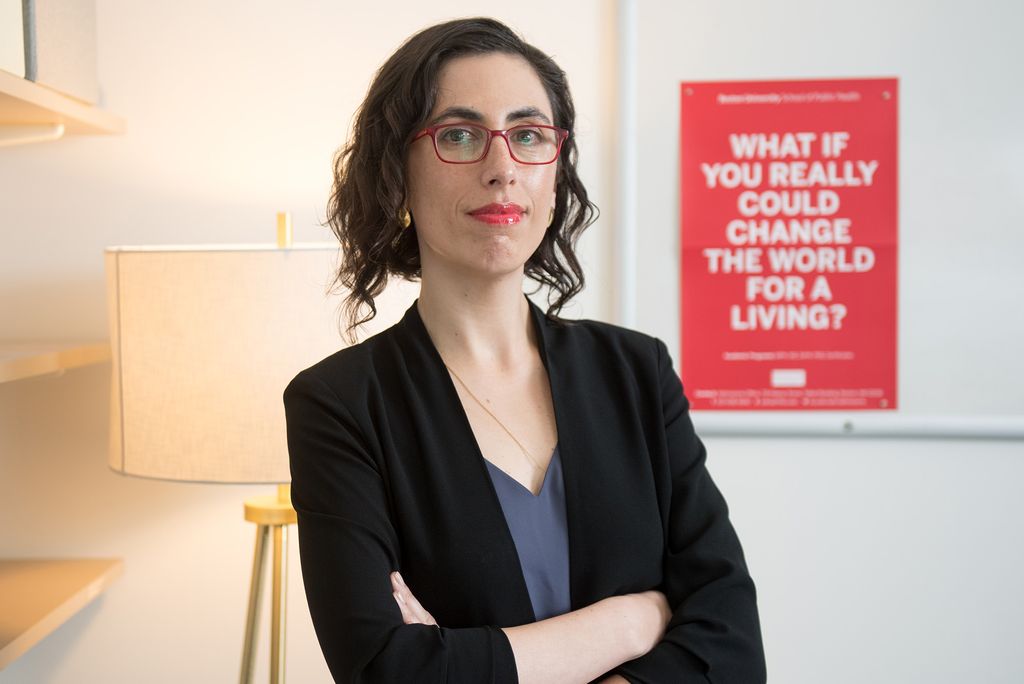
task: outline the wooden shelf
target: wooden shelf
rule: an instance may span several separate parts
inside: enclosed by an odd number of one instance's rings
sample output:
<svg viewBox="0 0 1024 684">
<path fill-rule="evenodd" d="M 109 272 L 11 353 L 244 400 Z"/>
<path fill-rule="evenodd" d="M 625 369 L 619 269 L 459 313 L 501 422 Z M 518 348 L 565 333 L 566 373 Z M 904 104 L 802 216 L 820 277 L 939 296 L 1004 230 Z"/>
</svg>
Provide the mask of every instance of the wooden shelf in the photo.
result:
<svg viewBox="0 0 1024 684">
<path fill-rule="evenodd" d="M 0 125 L 19 124 L 63 124 L 67 134 L 115 134 L 124 132 L 125 125 L 122 119 L 106 111 L 0 69 Z"/>
<path fill-rule="evenodd" d="M 106 589 L 123 571 L 123 562 L 119 559 L 82 559 L 78 560 L 0 560 L 0 630 L 0 671 L 11 663 L 73 616 Z"/>
<path fill-rule="evenodd" d="M 106 342 L 79 343 L 11 342 L 0 341 L 0 383 L 57 372 L 87 365 L 106 362 L 111 358 L 110 345 Z"/>
</svg>

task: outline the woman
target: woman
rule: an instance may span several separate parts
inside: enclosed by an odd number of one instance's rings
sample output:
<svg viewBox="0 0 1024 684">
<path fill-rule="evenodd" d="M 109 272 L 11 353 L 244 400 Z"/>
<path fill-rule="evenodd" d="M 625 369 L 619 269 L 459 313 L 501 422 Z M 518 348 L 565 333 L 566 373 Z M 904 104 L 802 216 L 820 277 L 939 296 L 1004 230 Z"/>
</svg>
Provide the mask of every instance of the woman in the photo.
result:
<svg viewBox="0 0 1024 684">
<path fill-rule="evenodd" d="M 315 629 L 334 679 L 347 682 L 760 682 L 765 676 L 754 589 L 722 498 L 704 468 L 704 448 L 692 431 L 685 398 L 662 341 L 595 321 L 564 322 L 555 315 L 584 283 L 572 246 L 594 214 L 575 169 L 574 110 L 563 73 L 549 58 L 494 20 L 472 18 L 433 26 L 410 38 L 379 71 L 357 118 L 353 139 L 338 157 L 329 220 L 344 250 L 339 282 L 349 289 L 350 332 L 361 304 L 371 307 L 389 277 L 420 278 L 421 294 L 400 323 L 301 372 L 284 392 L 304 583 Z M 557 299 L 545 314 L 522 293 L 524 275 L 550 286 Z"/>
</svg>

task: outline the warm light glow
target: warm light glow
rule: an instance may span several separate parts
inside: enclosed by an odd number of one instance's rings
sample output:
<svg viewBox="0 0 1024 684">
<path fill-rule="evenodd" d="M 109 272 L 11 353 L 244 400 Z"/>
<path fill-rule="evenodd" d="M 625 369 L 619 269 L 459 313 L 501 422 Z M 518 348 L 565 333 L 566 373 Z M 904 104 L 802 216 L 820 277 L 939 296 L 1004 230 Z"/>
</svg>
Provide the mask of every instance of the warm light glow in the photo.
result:
<svg viewBox="0 0 1024 684">
<path fill-rule="evenodd" d="M 338 298 L 325 295 L 337 260 L 336 244 L 279 249 L 263 245 L 230 246 L 111 248 L 106 253 L 113 378 L 112 387 L 110 465 L 115 471 L 138 476 L 191 481 L 252 483 L 288 483 L 289 476 L 282 392 L 294 374 L 345 346 L 337 324 Z M 396 322 L 415 297 L 417 288 L 399 287 L 382 296 L 375 325 L 366 335 Z"/>
</svg>

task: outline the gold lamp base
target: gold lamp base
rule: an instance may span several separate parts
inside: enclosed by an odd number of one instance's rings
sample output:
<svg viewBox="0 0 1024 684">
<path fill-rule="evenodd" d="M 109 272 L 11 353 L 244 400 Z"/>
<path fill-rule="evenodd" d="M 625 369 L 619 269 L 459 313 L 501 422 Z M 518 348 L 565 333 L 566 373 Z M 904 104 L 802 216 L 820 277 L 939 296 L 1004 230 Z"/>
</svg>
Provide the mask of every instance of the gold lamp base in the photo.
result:
<svg viewBox="0 0 1024 684">
<path fill-rule="evenodd" d="M 255 497 L 245 501 L 245 519 L 257 525 L 256 540 L 240 680 L 241 684 L 252 684 L 257 635 L 257 626 L 262 594 L 267 541 L 272 531 L 273 535 L 271 644 L 270 684 L 282 684 L 285 680 L 285 638 L 287 570 L 287 526 L 296 522 L 297 518 L 290 501 L 290 485 L 278 485 L 277 495 Z"/>
</svg>

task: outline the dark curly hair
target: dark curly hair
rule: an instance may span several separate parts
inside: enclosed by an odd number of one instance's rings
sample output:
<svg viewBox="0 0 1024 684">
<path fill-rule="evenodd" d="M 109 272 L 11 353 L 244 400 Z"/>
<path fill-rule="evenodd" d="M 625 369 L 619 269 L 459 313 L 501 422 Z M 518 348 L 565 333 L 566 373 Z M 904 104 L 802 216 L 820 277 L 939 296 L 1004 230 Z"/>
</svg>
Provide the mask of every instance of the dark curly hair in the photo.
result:
<svg viewBox="0 0 1024 684">
<path fill-rule="evenodd" d="M 444 65 L 455 57 L 499 52 L 523 57 L 533 68 L 545 88 L 553 110 L 554 124 L 571 132 L 559 155 L 554 218 L 542 241 L 525 265 L 525 275 L 541 285 L 549 285 L 547 318 L 560 323 L 559 310 L 584 287 L 584 275 L 574 251 L 579 236 L 597 217 L 598 209 L 590 200 L 576 170 L 577 150 L 572 134 L 576 113 L 564 72 L 550 57 L 523 40 L 507 26 L 488 17 L 453 20 L 424 29 L 406 40 L 378 71 L 355 118 L 353 136 L 334 158 L 334 180 L 326 220 L 341 245 L 341 262 L 331 287 L 348 293 L 344 303 L 347 320 L 346 336 L 354 341 L 354 329 L 377 315 L 374 299 L 383 291 L 391 274 L 411 280 L 421 277 L 419 249 L 414 230 L 405 230 L 399 221 L 399 213 L 406 203 L 406 154 L 413 135 L 424 127 L 436 102 L 439 76 Z M 368 307 L 370 311 L 360 319 L 361 308 Z"/>
</svg>

